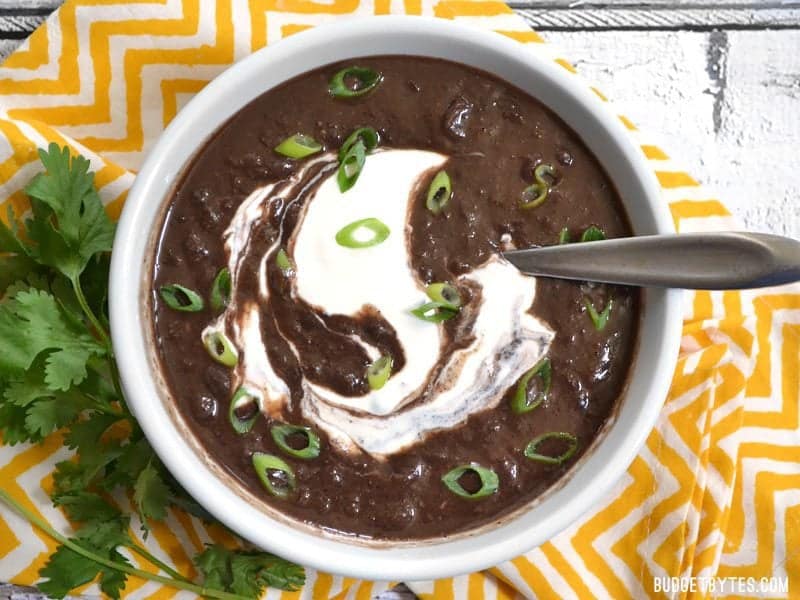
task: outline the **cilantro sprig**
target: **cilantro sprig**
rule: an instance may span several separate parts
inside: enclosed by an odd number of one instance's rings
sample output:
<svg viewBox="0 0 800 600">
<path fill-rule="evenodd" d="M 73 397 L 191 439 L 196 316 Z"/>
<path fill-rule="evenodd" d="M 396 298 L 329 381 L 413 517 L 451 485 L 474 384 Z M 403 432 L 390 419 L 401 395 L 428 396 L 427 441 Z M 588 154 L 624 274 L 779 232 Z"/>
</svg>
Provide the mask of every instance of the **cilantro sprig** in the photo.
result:
<svg viewBox="0 0 800 600">
<path fill-rule="evenodd" d="M 159 460 L 124 401 L 108 327 L 107 293 L 109 268 L 114 229 L 95 188 L 89 161 L 55 144 L 38 152 L 44 169 L 24 188 L 30 200 L 30 215 L 21 223 L 9 207 L 7 225 L 0 219 L 0 437 L 5 444 L 38 443 L 61 431 L 66 446 L 76 451 L 73 458 L 56 464 L 51 500 L 62 508 L 76 529 L 69 539 L 0 487 L 0 499 L 60 544 L 41 570 L 40 590 L 54 598 L 61 598 L 80 585 L 96 580 L 104 594 L 117 600 L 129 574 L 219 600 L 245 600 L 259 597 L 266 586 L 295 590 L 304 584 L 304 569 L 268 553 L 210 545 L 193 559 L 204 580 L 197 584 L 148 552 L 130 533 L 131 515 L 122 513 L 113 499 L 120 494 L 131 496 L 145 538 L 153 521 L 165 520 L 171 508 L 184 510 L 207 521 L 212 519 L 179 485 Z M 135 568 L 120 550 L 124 548 L 157 567 L 164 575 Z"/>
</svg>

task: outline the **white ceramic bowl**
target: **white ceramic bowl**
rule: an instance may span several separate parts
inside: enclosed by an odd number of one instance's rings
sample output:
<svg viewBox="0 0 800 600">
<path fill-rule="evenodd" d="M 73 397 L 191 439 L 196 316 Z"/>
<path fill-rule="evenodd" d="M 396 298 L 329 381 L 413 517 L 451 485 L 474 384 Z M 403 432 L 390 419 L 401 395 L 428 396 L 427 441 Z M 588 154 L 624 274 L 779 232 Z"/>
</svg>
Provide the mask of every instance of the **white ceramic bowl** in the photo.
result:
<svg viewBox="0 0 800 600">
<path fill-rule="evenodd" d="M 130 192 L 118 227 L 113 254 L 110 299 L 112 332 L 126 397 L 155 451 L 178 480 L 210 513 L 254 544 L 299 563 L 342 575 L 383 580 L 414 580 L 444 577 L 489 567 L 527 551 L 551 538 L 596 504 L 628 468 L 656 420 L 671 379 L 680 337 L 681 303 L 678 291 L 646 290 L 640 336 L 629 384 L 614 419 L 566 478 L 547 493 L 508 518 L 468 534 L 416 543 L 367 544 L 325 534 L 289 520 L 256 499 L 203 457 L 197 443 L 174 412 L 155 365 L 146 302 L 152 262 L 152 247 L 165 202 L 188 161 L 218 127 L 256 96 L 290 78 L 328 63 L 365 55 L 411 54 L 449 59 L 488 71 L 518 86 L 550 107 L 576 132 L 599 159 L 620 192 L 636 234 L 673 232 L 672 220 L 651 171 L 615 115 L 576 78 L 554 63 L 538 59 L 516 42 L 499 35 L 439 20 L 410 17 L 372 17 L 326 25 L 288 38 L 237 63 L 213 81 L 179 113 L 152 149 Z"/>
</svg>

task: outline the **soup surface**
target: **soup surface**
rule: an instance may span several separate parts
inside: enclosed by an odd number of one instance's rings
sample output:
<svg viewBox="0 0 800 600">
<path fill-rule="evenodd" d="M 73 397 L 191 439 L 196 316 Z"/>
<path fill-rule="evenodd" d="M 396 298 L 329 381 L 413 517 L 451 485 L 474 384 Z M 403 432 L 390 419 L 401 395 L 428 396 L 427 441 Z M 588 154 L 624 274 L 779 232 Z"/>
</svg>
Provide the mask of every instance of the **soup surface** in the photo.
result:
<svg viewBox="0 0 800 600">
<path fill-rule="evenodd" d="M 198 153 L 167 205 L 153 265 L 151 312 L 160 365 L 178 410 L 208 454 L 255 494 L 288 516 L 327 530 L 364 537 L 410 539 L 456 533 L 500 518 L 544 492 L 577 460 L 612 413 L 625 384 L 637 333 L 639 298 L 630 288 L 525 277 L 499 256 L 503 250 L 632 234 L 616 191 L 595 158 L 569 128 L 536 100 L 494 76 L 454 63 L 417 57 L 386 56 L 357 59 L 311 71 L 263 94 L 229 120 Z"/>
</svg>

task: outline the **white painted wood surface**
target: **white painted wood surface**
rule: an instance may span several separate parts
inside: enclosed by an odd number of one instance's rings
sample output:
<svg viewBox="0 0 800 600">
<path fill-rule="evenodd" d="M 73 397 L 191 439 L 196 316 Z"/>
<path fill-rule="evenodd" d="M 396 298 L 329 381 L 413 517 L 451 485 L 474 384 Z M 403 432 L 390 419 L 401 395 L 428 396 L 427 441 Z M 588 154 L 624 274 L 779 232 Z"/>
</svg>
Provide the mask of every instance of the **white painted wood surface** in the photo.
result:
<svg viewBox="0 0 800 600">
<path fill-rule="evenodd" d="M 800 237 L 800 0 L 604 0 L 594 3 L 581 0 L 516 0 L 510 5 L 549 41 L 558 44 L 586 78 L 595 82 L 636 124 L 660 137 L 662 147 L 674 158 L 678 158 L 705 185 L 741 217 L 746 228 Z M 0 59 L 9 53 L 63 0 L 0 0 Z M 0 585 L 0 598 L 31 599 L 29 590 Z M 380 600 L 398 600 L 411 597 L 402 591 Z"/>
<path fill-rule="evenodd" d="M 679 159 L 713 193 L 726 202 L 749 229 L 800 237 L 800 52 L 800 30 L 764 31 L 669 32 L 651 30 L 620 32 L 548 32 L 544 37 L 560 45 L 582 73 L 619 104 L 621 111 L 646 130 L 656 133 L 668 155 Z"/>
</svg>

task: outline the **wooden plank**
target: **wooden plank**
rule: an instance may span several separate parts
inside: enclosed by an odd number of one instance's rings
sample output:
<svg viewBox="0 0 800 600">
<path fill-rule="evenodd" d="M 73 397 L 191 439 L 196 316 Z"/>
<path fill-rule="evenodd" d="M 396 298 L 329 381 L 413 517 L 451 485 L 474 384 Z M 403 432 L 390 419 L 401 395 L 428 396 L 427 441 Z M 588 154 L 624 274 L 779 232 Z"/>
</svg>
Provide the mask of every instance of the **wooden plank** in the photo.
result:
<svg viewBox="0 0 800 600">
<path fill-rule="evenodd" d="M 689 7 L 685 8 L 663 7 L 639 7 L 599 8 L 580 6 L 557 8 L 543 8 L 532 6 L 530 2 L 520 2 L 512 4 L 532 27 L 540 31 L 563 31 L 577 29 L 588 31 L 633 30 L 695 30 L 706 31 L 717 28 L 732 29 L 783 29 L 800 27 L 800 7 L 785 6 L 781 8 L 752 7 L 732 8 Z"/>
<path fill-rule="evenodd" d="M 61 5 L 64 0 L 0 0 L 0 10 L 13 10 L 17 11 L 21 9 L 23 10 L 32 11 L 49 12 Z"/>
<path fill-rule="evenodd" d="M 46 14 L 10 14 L 4 15 L 0 14 L 0 38 L 7 39 L 24 39 L 30 35 L 46 18 Z"/>
<path fill-rule="evenodd" d="M 542 31 L 565 31 L 576 29 L 587 31 L 632 30 L 654 29 L 659 30 L 696 30 L 707 31 L 715 28 L 732 29 L 759 29 L 768 27 L 772 29 L 800 28 L 800 1 L 784 2 L 692 2 L 680 0 L 614 1 L 600 5 L 570 0 L 517 0 L 510 4 L 536 29 Z M 60 4 L 60 0 L 33 0 L 25 4 L 20 0 L 0 0 L 0 38 L 23 39 L 38 26 L 52 9 Z"/>
<path fill-rule="evenodd" d="M 749 229 L 800 237 L 800 178 L 800 154 L 795 150 L 800 133 L 800 60 L 800 31 L 649 32 L 551 32 L 544 37 L 562 46 L 564 55 L 573 58 L 580 72 L 616 101 L 621 111 L 649 132 L 656 132 L 666 153 L 681 160 L 712 193 L 724 200 Z"/>
</svg>

